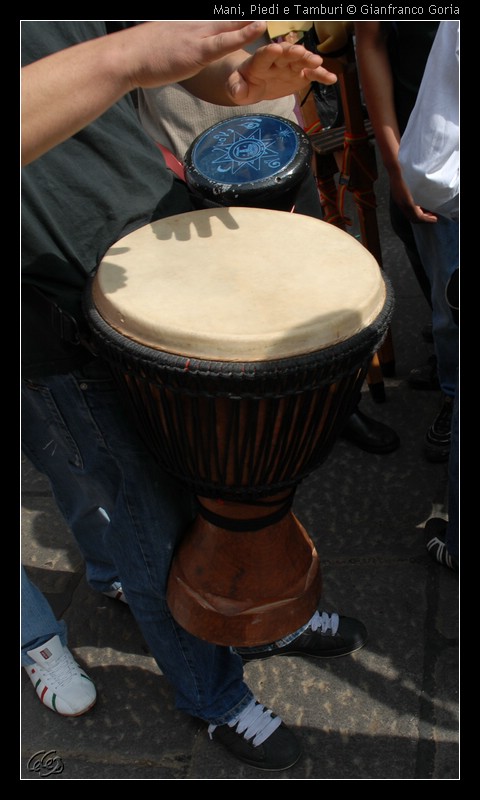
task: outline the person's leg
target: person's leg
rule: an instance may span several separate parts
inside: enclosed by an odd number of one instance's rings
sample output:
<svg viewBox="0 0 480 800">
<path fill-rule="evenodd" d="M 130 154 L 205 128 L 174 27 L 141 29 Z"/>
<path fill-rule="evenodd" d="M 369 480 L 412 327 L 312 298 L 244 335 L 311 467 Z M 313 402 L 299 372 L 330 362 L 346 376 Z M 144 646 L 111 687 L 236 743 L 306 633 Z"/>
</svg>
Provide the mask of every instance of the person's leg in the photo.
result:
<svg viewBox="0 0 480 800">
<path fill-rule="evenodd" d="M 432 307 L 430 282 L 418 251 L 413 231 L 413 226 L 390 196 L 389 202 L 390 220 L 393 231 L 401 241 L 422 293 L 430 308 Z M 436 355 L 432 354 L 425 363 L 412 368 L 408 376 L 408 383 L 413 389 L 430 390 L 439 390 Z M 422 329 L 422 337 L 433 343 L 431 322 Z"/>
<path fill-rule="evenodd" d="M 446 298 L 446 290 L 449 280 L 459 265 L 459 239 L 457 222 L 439 216 L 435 224 L 419 224 L 412 226 L 416 244 L 431 285 L 432 315 L 432 330 L 437 361 L 440 386 L 444 394 L 451 398 L 454 397 L 457 378 L 458 360 L 458 328 L 453 319 L 451 309 Z"/>
<path fill-rule="evenodd" d="M 413 226 L 390 196 L 389 204 L 390 220 L 393 231 L 401 241 L 411 265 L 416 278 L 424 296 L 430 308 L 432 307 L 430 282 L 417 247 L 413 231 Z"/>
<path fill-rule="evenodd" d="M 22 389 L 22 449 L 36 469 L 51 479 L 51 488 L 58 507 L 64 516 L 85 560 L 87 581 L 96 591 L 108 591 L 118 579 L 118 571 L 112 560 L 112 555 L 106 544 L 105 537 L 110 522 L 104 504 L 114 496 L 116 489 L 108 473 L 99 474 L 98 470 L 86 474 L 82 468 L 82 454 L 70 437 L 54 399 L 46 386 L 25 383 Z M 43 426 L 44 432 L 51 431 L 51 436 L 37 436 L 39 425 Z"/>
<path fill-rule="evenodd" d="M 48 602 L 40 590 L 31 582 L 25 569 L 22 564 L 21 569 L 21 662 L 34 688 L 36 695 L 45 706 L 64 716 L 78 716 L 89 710 L 96 702 L 96 689 L 93 682 L 75 660 L 67 646 L 67 632 L 65 622 L 57 620 Z"/>
<path fill-rule="evenodd" d="M 42 593 L 31 581 L 22 564 L 21 569 L 21 657 L 22 665 L 26 666 L 34 663 L 32 658 L 28 655 L 28 651 L 37 648 L 55 636 L 58 636 L 63 646 L 67 646 L 67 632 L 65 622 L 57 620 L 47 600 Z"/>
<path fill-rule="evenodd" d="M 380 454 L 387 454 L 396 450 L 400 444 L 400 440 L 396 432 L 387 425 L 368 416 L 359 409 L 360 399 L 354 410 L 345 424 L 339 436 L 365 451 Z M 300 184 L 298 188 L 294 211 L 299 214 L 310 216 L 322 220 L 323 214 L 317 183 L 312 171 L 309 171 Z M 315 250 L 312 248 L 312 258 L 315 258 Z"/>
<path fill-rule="evenodd" d="M 252 694 L 243 681 L 242 659 L 229 649 L 204 642 L 182 630 L 171 617 L 165 598 L 167 578 L 171 559 L 176 543 L 191 518 L 191 497 L 160 470 L 139 438 L 129 417 L 124 411 L 121 398 L 108 369 L 99 360 L 73 375 L 60 375 L 27 384 L 24 391 L 28 397 L 28 420 L 24 419 L 23 444 L 27 454 L 45 452 L 55 457 L 43 459 L 43 469 L 49 478 L 68 525 L 76 514 L 75 491 L 81 485 L 84 496 L 92 497 L 92 507 L 105 508 L 109 521 L 102 535 L 101 548 L 115 565 L 132 611 L 159 666 L 175 689 L 177 708 L 217 725 L 225 724 L 252 700 Z"/>
<path fill-rule="evenodd" d="M 446 292 L 451 277 L 458 268 L 459 260 L 458 222 L 439 216 L 435 224 L 420 224 L 413 226 L 415 240 L 431 284 L 432 294 L 432 329 L 439 381 L 442 394 L 442 402 L 438 413 L 426 435 L 424 449 L 426 458 L 431 461 L 447 461 L 450 452 L 451 424 L 459 361 L 459 350 L 458 327 L 453 318 Z"/>
<path fill-rule="evenodd" d="M 451 446 L 448 467 L 448 476 L 449 480 L 448 491 L 448 522 L 446 534 L 446 544 L 447 550 L 452 557 L 458 561 L 459 557 L 459 443 L 459 402 L 458 379 L 457 380 L 457 389 L 454 400 L 452 417 L 451 438 Z"/>
</svg>

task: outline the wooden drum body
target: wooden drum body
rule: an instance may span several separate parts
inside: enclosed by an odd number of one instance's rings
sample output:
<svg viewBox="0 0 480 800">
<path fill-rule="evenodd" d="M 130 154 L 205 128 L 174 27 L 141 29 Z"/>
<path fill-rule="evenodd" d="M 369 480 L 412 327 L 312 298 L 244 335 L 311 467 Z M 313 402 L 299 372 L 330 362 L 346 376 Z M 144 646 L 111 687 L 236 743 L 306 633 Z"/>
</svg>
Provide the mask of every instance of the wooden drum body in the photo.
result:
<svg viewBox="0 0 480 800">
<path fill-rule="evenodd" d="M 319 560 L 312 541 L 290 509 L 297 484 L 326 458 L 357 399 L 371 359 L 386 334 L 392 311 L 392 293 L 372 255 L 350 235 L 316 219 L 277 211 L 234 207 L 192 212 L 159 220 L 128 235 L 107 252 L 90 287 L 86 311 L 98 350 L 108 359 L 134 411 L 141 432 L 162 467 L 190 487 L 199 499 L 199 514 L 179 546 L 172 563 L 167 596 L 172 615 L 188 632 L 221 645 L 251 646 L 271 642 L 301 627 L 316 610 L 322 590 Z"/>
</svg>

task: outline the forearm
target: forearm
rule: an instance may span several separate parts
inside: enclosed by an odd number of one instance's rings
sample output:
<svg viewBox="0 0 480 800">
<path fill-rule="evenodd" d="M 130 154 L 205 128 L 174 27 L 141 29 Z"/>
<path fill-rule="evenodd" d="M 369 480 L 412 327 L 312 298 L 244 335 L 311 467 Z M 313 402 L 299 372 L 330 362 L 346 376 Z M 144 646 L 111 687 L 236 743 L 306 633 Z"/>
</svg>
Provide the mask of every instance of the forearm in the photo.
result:
<svg viewBox="0 0 480 800">
<path fill-rule="evenodd" d="M 207 22 L 149 22 L 115 33 L 90 40 L 50 55 L 23 68 L 22 73 L 22 163 L 26 164 L 80 130 L 99 116 L 121 97 L 133 88 L 159 86 L 191 77 L 213 62 L 243 48 L 264 32 L 267 23 L 257 22 Z"/>
<path fill-rule="evenodd" d="M 386 44 L 378 23 L 357 23 L 355 28 L 357 51 L 357 59 L 361 83 L 368 112 L 382 160 L 391 177 L 399 173 L 398 154 L 400 143 L 400 134 L 395 107 L 393 81 Z"/>
<path fill-rule="evenodd" d="M 21 114 L 22 134 L 22 165 L 27 164 L 54 146 L 76 133 L 100 115 L 131 88 L 122 55 L 123 32 L 89 41 L 55 53 L 22 68 Z"/>
</svg>

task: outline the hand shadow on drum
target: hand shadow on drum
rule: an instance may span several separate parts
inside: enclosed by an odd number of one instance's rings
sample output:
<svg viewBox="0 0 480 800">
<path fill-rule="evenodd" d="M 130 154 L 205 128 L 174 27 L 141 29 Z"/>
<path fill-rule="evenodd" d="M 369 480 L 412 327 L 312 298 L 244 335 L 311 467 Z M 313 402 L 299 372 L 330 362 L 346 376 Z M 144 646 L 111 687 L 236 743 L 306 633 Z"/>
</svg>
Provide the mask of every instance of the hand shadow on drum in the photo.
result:
<svg viewBox="0 0 480 800">
<path fill-rule="evenodd" d="M 111 282 L 108 289 L 109 293 L 113 293 L 127 285 L 126 269 L 125 269 L 114 263 L 111 263 L 105 259 L 101 263 L 110 267 L 109 275 L 114 278 L 114 283 Z M 132 248 L 128 247 L 122 247 L 113 245 L 107 252 L 107 255 L 111 257 L 117 257 L 129 252 Z"/>
<path fill-rule="evenodd" d="M 108 284 L 103 286 L 103 291 L 105 295 L 110 295 L 123 288 L 127 285 L 128 281 L 127 274 L 127 270 L 116 263 L 110 262 L 107 258 L 101 262 L 104 268 L 103 275 L 108 277 Z M 129 251 L 132 248 L 111 248 L 106 255 L 113 257 L 118 256 Z M 104 282 L 106 279 L 104 276 Z"/>
<path fill-rule="evenodd" d="M 117 256 L 130 252 L 131 248 L 129 247 L 120 247 L 113 245 L 107 252 L 107 254 L 113 256 Z"/>
<path fill-rule="evenodd" d="M 197 238 L 209 238 L 213 236 L 211 221 L 214 218 L 220 220 L 226 228 L 233 230 L 239 229 L 239 225 L 232 215 L 229 208 L 224 208 L 204 209 L 190 213 L 180 214 L 153 222 L 151 224 L 152 230 L 157 239 L 165 241 L 174 238 L 179 241 L 189 241 L 192 237 L 191 233 L 192 225 L 196 230 Z"/>
</svg>

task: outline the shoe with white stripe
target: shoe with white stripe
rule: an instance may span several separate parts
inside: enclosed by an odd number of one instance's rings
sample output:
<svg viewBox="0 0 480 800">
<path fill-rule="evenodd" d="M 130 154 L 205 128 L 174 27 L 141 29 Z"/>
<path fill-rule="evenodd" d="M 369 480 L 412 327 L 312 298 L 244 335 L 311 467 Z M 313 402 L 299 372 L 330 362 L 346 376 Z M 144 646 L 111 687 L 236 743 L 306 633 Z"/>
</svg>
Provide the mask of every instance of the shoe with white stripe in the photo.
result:
<svg viewBox="0 0 480 800">
<path fill-rule="evenodd" d="M 69 716 L 78 716 L 85 713 L 96 703 L 96 691 L 94 683 L 76 662 L 68 648 L 63 646 L 58 636 L 56 635 L 41 646 L 27 652 L 35 663 L 24 667 L 35 689 L 37 695 L 43 704 L 60 715 Z"/>
<path fill-rule="evenodd" d="M 301 754 L 301 748 L 296 738 L 279 717 L 253 698 L 243 711 L 229 723 L 219 726 L 211 724 L 208 728 L 208 732 L 210 739 L 218 740 L 230 753 L 241 761 L 257 768 L 270 771 L 278 771 L 287 769 L 297 762 Z"/>
<path fill-rule="evenodd" d="M 425 545 L 428 552 L 432 559 L 438 563 L 454 571 L 458 571 L 459 567 L 458 559 L 451 555 L 448 550 L 445 542 L 446 538 L 447 521 L 440 517 L 432 517 L 425 523 Z"/>
<path fill-rule="evenodd" d="M 101 593 L 107 597 L 108 597 L 124 603 L 128 605 L 128 602 L 123 591 L 122 584 L 118 581 L 112 583 L 110 590 Z"/>
</svg>

